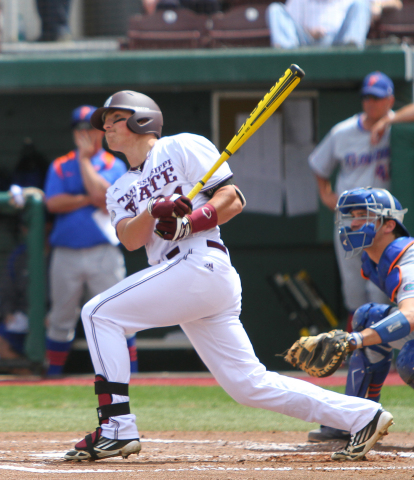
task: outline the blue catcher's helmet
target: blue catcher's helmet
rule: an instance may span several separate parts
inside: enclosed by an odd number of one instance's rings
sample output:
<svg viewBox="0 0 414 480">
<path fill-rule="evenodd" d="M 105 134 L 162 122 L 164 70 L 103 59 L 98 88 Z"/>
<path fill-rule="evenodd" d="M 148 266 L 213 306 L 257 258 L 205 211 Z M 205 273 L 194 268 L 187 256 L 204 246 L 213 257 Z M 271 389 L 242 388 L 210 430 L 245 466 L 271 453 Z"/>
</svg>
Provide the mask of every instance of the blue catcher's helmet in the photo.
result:
<svg viewBox="0 0 414 480">
<path fill-rule="evenodd" d="M 402 229 L 407 236 L 410 236 L 408 231 L 403 224 L 404 215 L 408 209 L 403 209 L 399 201 L 385 189 L 366 187 L 344 191 L 340 196 L 336 208 L 337 217 L 336 222 L 338 226 L 341 243 L 346 253 L 346 257 L 352 257 L 360 253 L 363 249 L 372 245 L 376 233 L 386 219 L 393 219 Z M 364 224 L 358 229 L 351 227 L 352 223 L 356 218 L 351 212 L 365 210 L 366 214 L 361 216 L 357 215 L 358 220 Z"/>
</svg>

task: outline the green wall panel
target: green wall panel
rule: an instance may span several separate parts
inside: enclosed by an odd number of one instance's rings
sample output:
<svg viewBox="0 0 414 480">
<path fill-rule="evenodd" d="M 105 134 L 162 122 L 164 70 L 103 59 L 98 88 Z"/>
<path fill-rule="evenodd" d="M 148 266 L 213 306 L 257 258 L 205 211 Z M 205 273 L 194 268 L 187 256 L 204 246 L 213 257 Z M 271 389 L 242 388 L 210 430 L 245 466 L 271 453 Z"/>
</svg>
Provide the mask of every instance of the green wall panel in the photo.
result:
<svg viewBox="0 0 414 480">
<path fill-rule="evenodd" d="M 246 246 L 250 247 L 254 246 L 258 248 L 279 246 L 283 247 L 289 245 L 304 245 L 306 246 L 315 244 L 317 240 L 317 215 L 303 215 L 291 217 L 249 213 L 243 212 L 228 223 L 221 226 L 222 238 L 228 246 Z M 244 192 L 248 201 L 248 192 Z"/>
<path fill-rule="evenodd" d="M 4 176 L 11 172 L 18 161 L 20 152 L 25 138 L 30 137 L 38 149 L 48 157 L 50 161 L 74 148 L 70 126 L 71 113 L 73 109 L 82 104 L 102 105 L 109 95 L 114 94 L 114 89 L 96 93 L 87 92 L 81 93 L 40 93 L 0 94 L 0 171 Z M 160 106 L 163 111 L 165 125 L 163 132 L 166 136 L 186 131 L 199 134 L 211 138 L 210 115 L 210 94 L 206 91 L 178 92 L 174 93 L 158 92 L 148 92 L 144 90 L 143 93 L 149 93 Z"/>
<path fill-rule="evenodd" d="M 404 219 L 404 223 L 412 235 L 414 235 L 414 122 L 407 124 L 398 124 L 392 127 L 391 136 L 392 186 L 392 192 L 398 199 L 404 208 L 408 208 L 408 211 Z"/>
<path fill-rule="evenodd" d="M 379 69 L 396 78 L 404 79 L 405 71 L 405 53 L 401 46 L 390 45 L 362 50 L 351 48 L 333 48 L 324 50 L 308 48 L 282 52 L 271 48 L 202 49 L 194 50 L 91 52 L 58 54 L 54 53 L 23 55 L 2 55 L 0 62 L 0 89 L 10 90 L 44 88 L 61 88 L 78 89 L 87 88 L 143 85 L 167 88 L 207 86 L 222 84 L 232 84 L 239 85 L 253 83 L 273 84 L 281 77 L 290 64 L 295 63 L 305 70 L 306 76 L 303 83 L 334 81 L 359 81 L 363 76 L 371 71 Z"/>
</svg>

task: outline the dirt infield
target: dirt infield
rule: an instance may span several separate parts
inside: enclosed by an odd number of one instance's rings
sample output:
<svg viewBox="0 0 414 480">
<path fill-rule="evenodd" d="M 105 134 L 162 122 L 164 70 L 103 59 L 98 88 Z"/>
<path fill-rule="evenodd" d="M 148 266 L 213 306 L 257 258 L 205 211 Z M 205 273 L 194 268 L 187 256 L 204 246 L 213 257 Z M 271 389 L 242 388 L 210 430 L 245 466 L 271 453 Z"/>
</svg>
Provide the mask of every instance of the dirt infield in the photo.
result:
<svg viewBox="0 0 414 480">
<path fill-rule="evenodd" d="M 414 439 L 411 434 L 391 433 L 377 444 L 364 461 L 339 463 L 330 460 L 330 453 L 343 447 L 344 442 L 331 442 L 323 444 L 306 443 L 307 432 L 275 432 L 271 433 L 253 432 L 236 433 L 184 432 L 142 432 L 142 450 L 139 456 L 134 455 L 125 460 L 118 458 L 92 462 L 65 462 L 62 457 L 85 432 L 67 433 L 4 433 L 0 441 L 0 475 L 2 479 L 28 479 L 32 480 L 61 479 L 81 480 L 98 478 L 111 480 L 136 479 L 163 480 L 212 479 L 217 480 L 250 479 L 310 480 L 332 479 L 339 480 L 353 478 L 407 479 L 414 478 Z"/>
<path fill-rule="evenodd" d="M 307 443 L 307 432 L 142 432 L 142 450 L 139 456 L 134 455 L 125 460 L 118 458 L 94 462 L 65 462 L 62 457 L 80 439 L 84 436 L 86 432 L 58 433 L 3 433 L 0 438 L 0 479 L 46 480 L 50 479 L 75 480 L 95 479 L 116 480 L 133 479 L 158 480 L 239 480 L 273 479 L 288 480 L 343 480 L 351 478 L 364 479 L 414 479 L 414 434 L 393 433 L 391 428 L 391 433 L 375 446 L 364 461 L 339 463 L 330 460 L 331 453 L 342 448 L 346 442 L 332 442 L 321 444 Z M 215 381 L 209 374 L 199 375 L 152 375 L 138 374 L 130 380 L 132 385 L 216 385 Z M 70 377 L 53 381 L 30 378 L 0 378 L 0 385 L 54 384 L 59 385 L 93 385 L 93 376 L 88 375 L 81 377 Z M 345 385 L 345 372 L 339 372 L 330 378 L 329 385 Z M 386 384 L 397 385 L 403 382 L 397 374 L 389 374 Z M 326 386 L 323 379 L 309 379 L 314 383 Z"/>
</svg>

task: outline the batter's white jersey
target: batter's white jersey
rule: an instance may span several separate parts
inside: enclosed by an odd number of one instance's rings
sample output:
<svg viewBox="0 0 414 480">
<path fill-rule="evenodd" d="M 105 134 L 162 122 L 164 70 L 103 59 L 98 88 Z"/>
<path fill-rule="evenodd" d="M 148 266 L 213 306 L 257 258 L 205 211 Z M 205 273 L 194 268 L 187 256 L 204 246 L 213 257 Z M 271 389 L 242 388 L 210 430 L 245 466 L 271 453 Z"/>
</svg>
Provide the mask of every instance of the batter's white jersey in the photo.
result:
<svg viewBox="0 0 414 480">
<path fill-rule="evenodd" d="M 167 196 L 176 193 L 187 195 L 194 186 L 214 164 L 220 155 L 215 146 L 204 137 L 187 133 L 183 133 L 178 135 L 160 138 L 149 153 L 145 162 L 140 168 L 131 169 L 116 181 L 107 191 L 107 206 L 114 228 L 123 218 L 133 218 L 147 209 L 149 198 L 161 195 Z M 224 163 L 212 176 L 197 196 L 193 200 L 193 211 L 208 202 L 208 198 L 205 192 L 231 177 L 232 173 L 227 163 Z M 167 252 L 171 250 L 179 242 L 168 242 L 154 234 L 146 247 L 149 264 L 154 265 L 159 263 Z M 220 230 L 218 226 L 210 230 L 197 233 L 186 238 L 201 236 L 207 239 L 219 242 L 220 236 Z"/>
<path fill-rule="evenodd" d="M 388 189 L 390 185 L 390 129 L 388 127 L 378 145 L 370 145 L 370 131 L 364 129 L 361 120 L 361 115 L 357 114 L 333 127 L 323 140 L 310 155 L 309 162 L 311 169 L 319 176 L 326 179 L 330 177 L 338 166 L 339 168 L 335 189 L 338 194 L 350 189 L 369 186 Z"/>
</svg>

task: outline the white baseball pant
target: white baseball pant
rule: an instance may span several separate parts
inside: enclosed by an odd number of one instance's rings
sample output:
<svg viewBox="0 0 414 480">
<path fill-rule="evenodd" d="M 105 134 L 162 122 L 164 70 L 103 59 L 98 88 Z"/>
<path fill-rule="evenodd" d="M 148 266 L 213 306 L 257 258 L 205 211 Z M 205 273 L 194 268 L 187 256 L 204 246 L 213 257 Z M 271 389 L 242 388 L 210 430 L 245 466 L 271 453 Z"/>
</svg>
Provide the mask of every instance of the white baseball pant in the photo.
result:
<svg viewBox="0 0 414 480">
<path fill-rule="evenodd" d="M 231 264 L 229 256 L 216 248 L 207 247 L 206 239 L 198 237 L 180 242 L 180 253 L 169 260 L 163 260 L 160 264 L 135 273 L 88 302 L 82 310 L 82 320 L 96 374 L 103 375 L 109 382 L 130 383 L 129 357 L 125 338 L 126 334 L 156 327 L 180 325 L 192 343 L 198 354 L 226 392 L 241 404 L 278 412 L 310 422 L 315 422 L 355 433 L 371 421 L 379 408 L 379 404 L 362 398 L 347 396 L 326 390 L 306 382 L 267 371 L 255 355 L 252 345 L 239 319 L 241 304 L 241 286 L 239 276 Z M 139 437 L 134 414 L 110 417 L 108 424 L 102 424 L 104 437 L 116 439 L 130 439 Z M 130 397 L 113 395 L 113 403 L 128 402 Z"/>
</svg>

